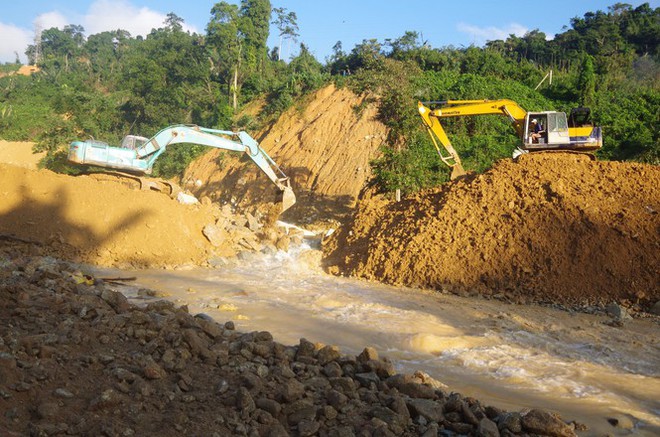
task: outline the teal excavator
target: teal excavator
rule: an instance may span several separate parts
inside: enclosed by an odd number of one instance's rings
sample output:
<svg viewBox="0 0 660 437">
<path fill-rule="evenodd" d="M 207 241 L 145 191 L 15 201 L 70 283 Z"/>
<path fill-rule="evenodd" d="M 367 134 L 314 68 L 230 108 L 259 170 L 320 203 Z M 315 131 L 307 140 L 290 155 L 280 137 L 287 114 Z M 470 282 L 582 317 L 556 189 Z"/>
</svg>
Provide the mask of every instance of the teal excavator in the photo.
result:
<svg viewBox="0 0 660 437">
<path fill-rule="evenodd" d="M 68 160 L 73 163 L 114 169 L 132 174 L 151 174 L 155 162 L 169 145 L 182 143 L 195 144 L 246 153 L 250 158 L 282 192 L 282 212 L 294 205 L 296 200 L 288 178 L 270 157 L 248 133 L 242 131 L 236 132 L 206 128 L 193 125 L 173 125 L 161 130 L 151 138 L 134 135 L 125 136 L 120 146 L 116 147 L 97 140 L 79 141 L 72 142 L 69 148 Z"/>
</svg>

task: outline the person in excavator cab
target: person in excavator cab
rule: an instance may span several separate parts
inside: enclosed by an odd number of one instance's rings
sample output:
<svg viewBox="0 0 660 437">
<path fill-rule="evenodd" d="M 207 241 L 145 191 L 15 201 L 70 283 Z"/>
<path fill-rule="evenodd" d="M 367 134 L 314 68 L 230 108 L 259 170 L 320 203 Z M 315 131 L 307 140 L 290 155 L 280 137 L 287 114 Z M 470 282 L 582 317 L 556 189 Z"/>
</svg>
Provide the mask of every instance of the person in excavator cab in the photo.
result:
<svg viewBox="0 0 660 437">
<path fill-rule="evenodd" d="M 531 131 L 530 138 L 532 143 L 539 143 L 539 138 L 540 140 L 543 136 L 543 131 L 544 131 L 543 127 L 541 123 L 539 123 L 537 119 L 532 119 L 531 122 L 530 133 Z"/>
</svg>

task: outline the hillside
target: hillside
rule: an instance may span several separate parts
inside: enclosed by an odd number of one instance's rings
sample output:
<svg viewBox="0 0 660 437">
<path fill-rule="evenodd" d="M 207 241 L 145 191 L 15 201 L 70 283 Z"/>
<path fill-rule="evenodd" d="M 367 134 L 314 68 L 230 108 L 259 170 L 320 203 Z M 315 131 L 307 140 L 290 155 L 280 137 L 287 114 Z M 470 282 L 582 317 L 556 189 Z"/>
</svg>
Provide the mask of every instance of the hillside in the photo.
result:
<svg viewBox="0 0 660 437">
<path fill-rule="evenodd" d="M 302 106 L 289 109 L 273 124 L 254 136 L 260 144 L 290 178 L 299 203 L 284 215 L 285 218 L 314 220 L 341 217 L 348 214 L 365 182 L 371 175 L 370 161 L 377 156 L 386 136 L 386 128 L 375 119 L 377 107 L 364 101 L 366 97 L 357 96 L 347 89 L 338 89 L 332 84 L 313 94 Z M 263 176 L 253 164 L 225 151 L 211 150 L 188 167 L 184 177 L 185 184 L 197 197 L 207 196 L 212 199 L 225 202 L 233 199 L 242 206 L 253 205 L 266 201 L 274 201 L 276 193 L 268 179 Z M 362 112 L 358 115 L 356 108 L 364 105 Z"/>
</svg>

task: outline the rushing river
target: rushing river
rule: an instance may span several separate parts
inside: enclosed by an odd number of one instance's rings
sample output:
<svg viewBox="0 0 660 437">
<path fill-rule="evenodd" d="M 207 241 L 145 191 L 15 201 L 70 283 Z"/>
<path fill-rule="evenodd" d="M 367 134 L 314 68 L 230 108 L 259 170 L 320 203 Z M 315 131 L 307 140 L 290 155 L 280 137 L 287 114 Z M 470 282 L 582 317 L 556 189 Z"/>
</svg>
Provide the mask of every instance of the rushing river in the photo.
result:
<svg viewBox="0 0 660 437">
<path fill-rule="evenodd" d="M 543 307 L 510 305 L 480 298 L 468 298 L 325 275 L 318 266 L 319 252 L 304 247 L 296 251 L 252 258 L 220 269 L 118 271 L 102 270 L 96 274 L 137 276 L 136 287 L 124 291 L 131 297 L 137 297 L 137 286 L 158 290 L 161 295 L 181 305 L 186 304 L 192 314 L 203 312 L 221 322 L 232 320 L 240 332 L 269 331 L 279 343 L 298 344 L 300 338 L 339 346 L 345 354 L 359 354 L 365 346 L 371 346 L 394 361 L 399 373 L 410 373 L 421 370 L 448 385 L 450 389 L 502 408 L 519 411 L 527 407 L 539 407 L 559 412 L 563 419 L 587 424 L 589 430 L 579 435 L 628 435 L 632 430 L 613 426 L 606 419 L 617 418 L 623 426 L 634 426 L 631 433 L 641 436 L 660 435 L 660 342 L 659 325 L 649 320 L 633 320 L 620 327 L 608 326 L 608 317 L 566 312 Z"/>
</svg>

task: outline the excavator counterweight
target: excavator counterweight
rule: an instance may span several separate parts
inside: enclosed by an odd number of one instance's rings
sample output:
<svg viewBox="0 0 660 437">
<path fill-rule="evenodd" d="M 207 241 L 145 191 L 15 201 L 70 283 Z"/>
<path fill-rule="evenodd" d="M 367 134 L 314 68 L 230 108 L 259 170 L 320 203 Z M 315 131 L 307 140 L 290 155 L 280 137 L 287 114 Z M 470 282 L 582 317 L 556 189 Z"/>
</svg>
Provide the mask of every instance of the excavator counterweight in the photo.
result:
<svg viewBox="0 0 660 437">
<path fill-rule="evenodd" d="M 201 127 L 194 125 L 173 125 L 162 130 L 150 138 L 133 135 L 128 135 L 124 138 L 120 147 L 115 147 L 103 142 L 93 140 L 72 142 L 69 148 L 68 161 L 83 165 L 91 165 L 113 169 L 134 174 L 150 174 L 157 159 L 166 149 L 169 145 L 182 143 L 197 144 L 234 151 L 246 153 L 250 158 L 283 193 L 282 212 L 291 207 L 296 201 L 289 179 L 271 158 L 250 135 L 243 131 L 237 132 L 220 130 Z"/>
</svg>

